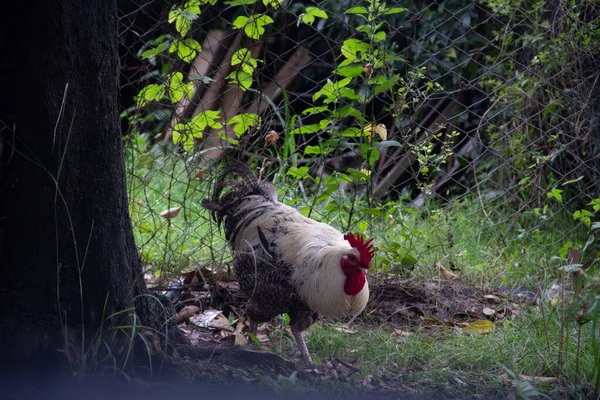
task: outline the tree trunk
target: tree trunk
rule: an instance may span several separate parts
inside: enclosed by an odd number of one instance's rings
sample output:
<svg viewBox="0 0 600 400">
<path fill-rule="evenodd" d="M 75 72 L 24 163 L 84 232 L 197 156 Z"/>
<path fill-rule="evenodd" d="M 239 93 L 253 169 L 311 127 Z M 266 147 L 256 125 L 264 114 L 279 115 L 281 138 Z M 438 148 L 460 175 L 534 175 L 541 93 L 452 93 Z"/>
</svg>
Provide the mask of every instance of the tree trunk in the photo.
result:
<svg viewBox="0 0 600 400">
<path fill-rule="evenodd" d="M 103 356 L 122 361 L 115 367 L 123 369 L 133 322 L 141 323 L 134 316 L 134 297 L 145 292 L 141 266 L 133 238 L 126 193 L 123 148 L 119 119 L 118 98 L 117 10 L 115 0 L 63 0 L 52 2 L 35 0 L 10 2 L 15 10 L 3 10 L 1 31 L 3 60 L 0 109 L 0 303 L 3 311 L 0 317 L 0 361 L 25 369 L 38 367 L 88 370 L 100 364 Z"/>
</svg>

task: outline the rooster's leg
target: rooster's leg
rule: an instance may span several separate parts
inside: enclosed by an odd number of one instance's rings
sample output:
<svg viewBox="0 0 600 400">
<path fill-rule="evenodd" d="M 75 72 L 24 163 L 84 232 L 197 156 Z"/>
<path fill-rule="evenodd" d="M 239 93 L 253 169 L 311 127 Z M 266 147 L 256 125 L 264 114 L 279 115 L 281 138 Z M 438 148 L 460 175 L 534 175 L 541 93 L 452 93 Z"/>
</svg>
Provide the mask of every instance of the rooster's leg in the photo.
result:
<svg viewBox="0 0 600 400">
<path fill-rule="evenodd" d="M 301 331 L 293 325 L 291 325 L 291 330 L 296 340 L 298 348 L 300 352 L 301 356 L 303 362 L 307 364 L 312 365 L 313 361 L 311 357 Z"/>
<path fill-rule="evenodd" d="M 255 336 L 256 336 L 257 332 L 257 328 L 258 324 L 252 320 L 250 318 L 249 323 L 249 333 L 250 333 Z"/>
</svg>

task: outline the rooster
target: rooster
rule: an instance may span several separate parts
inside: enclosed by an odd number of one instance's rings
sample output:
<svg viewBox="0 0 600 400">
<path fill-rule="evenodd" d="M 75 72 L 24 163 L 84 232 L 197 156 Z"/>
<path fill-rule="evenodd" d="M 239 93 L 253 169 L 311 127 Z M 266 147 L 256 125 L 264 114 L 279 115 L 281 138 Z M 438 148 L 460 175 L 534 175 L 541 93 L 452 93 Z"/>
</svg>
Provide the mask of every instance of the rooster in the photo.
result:
<svg viewBox="0 0 600 400">
<path fill-rule="evenodd" d="M 372 242 L 352 233 L 344 234 L 328 225 L 303 216 L 298 210 L 278 201 L 276 188 L 270 183 L 258 180 L 247 165 L 237 161 L 224 170 L 217 182 L 212 199 L 203 201 L 202 206 L 213 213 L 219 226 L 223 223 L 226 238 L 232 250 L 233 264 L 242 292 L 247 296 L 246 315 L 250 319 L 249 332 L 256 334 L 257 323 L 267 322 L 280 314 L 287 313 L 290 318 L 290 327 L 303 361 L 308 364 L 313 363 L 302 334 L 320 315 L 330 318 L 349 316 L 356 317 L 366 306 L 369 296 L 369 290 L 366 274 L 375 252 Z M 226 179 L 229 174 L 235 174 L 242 178 L 241 182 Z"/>
</svg>

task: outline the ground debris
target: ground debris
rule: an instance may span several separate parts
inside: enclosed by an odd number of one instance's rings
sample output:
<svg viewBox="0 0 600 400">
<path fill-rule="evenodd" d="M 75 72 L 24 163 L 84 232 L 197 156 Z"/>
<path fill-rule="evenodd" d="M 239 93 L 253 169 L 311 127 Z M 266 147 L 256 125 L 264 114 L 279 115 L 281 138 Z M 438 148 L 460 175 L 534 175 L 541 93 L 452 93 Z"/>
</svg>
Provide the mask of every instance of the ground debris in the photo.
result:
<svg viewBox="0 0 600 400">
<path fill-rule="evenodd" d="M 401 326 L 410 325 L 427 321 L 449 324 L 454 324 L 485 319 L 497 320 L 518 313 L 520 305 L 525 303 L 530 305 L 535 303 L 535 296 L 521 296 L 522 290 L 517 289 L 488 287 L 484 288 L 478 288 L 455 280 L 449 281 L 445 280 L 424 282 L 416 282 L 409 279 L 401 280 L 395 278 L 378 282 L 371 285 L 371 296 L 363 318 L 375 319 L 381 322 L 392 322 Z"/>
</svg>

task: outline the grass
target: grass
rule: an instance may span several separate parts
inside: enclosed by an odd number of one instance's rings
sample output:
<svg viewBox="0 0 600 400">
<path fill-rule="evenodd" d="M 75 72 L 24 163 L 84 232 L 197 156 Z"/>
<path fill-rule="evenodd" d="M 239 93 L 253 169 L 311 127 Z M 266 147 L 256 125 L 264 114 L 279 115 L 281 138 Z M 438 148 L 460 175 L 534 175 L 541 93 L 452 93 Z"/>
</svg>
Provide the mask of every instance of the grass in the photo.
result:
<svg viewBox="0 0 600 400">
<path fill-rule="evenodd" d="M 512 214 L 507 199 L 500 197 L 484 202 L 474 196 L 466 195 L 448 204 L 429 204 L 416 211 L 405 201 L 381 205 L 366 203 L 351 204 L 352 197 L 342 192 L 332 193 L 315 205 L 311 193 L 280 176 L 278 180 L 281 200 L 298 208 L 305 214 L 343 230 L 349 229 L 374 237 L 379 250 L 372 273 L 377 276 L 409 273 L 414 279 L 426 281 L 439 277 L 438 263 L 456 271 L 462 281 L 480 287 L 505 285 L 529 288 L 535 292 L 539 281 L 544 289 L 559 280 L 564 262 L 559 256 L 569 242 L 582 246 L 589 232 L 558 204 L 550 203 L 555 213 L 533 209 Z M 310 329 L 307 338 L 309 347 L 318 360 L 340 359 L 358 366 L 361 377 L 371 375 L 375 380 L 394 375 L 397 382 L 420 389 L 443 390 L 450 394 L 472 389 L 473 394 L 518 392 L 519 388 L 508 388 L 506 380 L 500 376 L 508 371 L 529 376 L 560 376 L 575 387 L 592 388 L 600 362 L 590 349 L 592 324 L 583 325 L 581 345 L 577 346 L 578 327 L 572 322 L 562 329 L 562 309 L 545 304 L 546 315 L 532 309 L 499 322 L 495 332 L 483 335 L 470 335 L 455 327 L 445 327 L 432 332 L 422 328 L 398 342 L 388 326 L 359 323 L 352 326 L 358 333 L 352 334 L 338 331 L 334 323 L 318 323 Z M 210 196 L 212 185 L 211 176 L 196 178 L 197 168 L 179 156 L 163 157 L 160 149 L 146 149 L 144 141 L 137 140 L 128 157 L 130 208 L 136 238 L 143 260 L 156 275 L 177 275 L 182 270 L 198 266 L 220 266 L 230 260 L 230 254 L 220 232 L 200 205 L 201 200 Z M 288 357 L 295 347 L 292 338 L 282 332 L 271 340 L 277 350 Z M 169 219 L 161 217 L 159 213 L 173 207 L 182 207 L 179 216 Z M 563 346 L 563 366 L 558 365 L 558 351 Z M 551 389 L 540 384 L 535 388 L 546 392 Z M 348 223 L 350 209 L 356 217 Z M 526 387 L 521 397 L 529 397 Z"/>
<path fill-rule="evenodd" d="M 353 379 L 360 384 L 367 377 L 391 386 L 407 386 L 420 391 L 433 391 L 442 390 L 448 396 L 469 393 L 473 395 L 494 393 L 502 399 L 508 391 L 519 389 L 519 385 L 526 384 L 525 378 L 509 381 L 513 374 L 537 377 L 564 377 L 566 381 L 574 385 L 568 388 L 540 383 L 536 386 L 539 391 L 551 394 L 567 390 L 582 393 L 589 387 L 596 364 L 592 353 L 584 348 L 577 357 L 577 327 L 571 326 L 567 336 L 567 344 L 565 348 L 565 362 L 562 370 L 557 363 L 557 351 L 560 338 L 560 309 L 553 309 L 546 325 L 538 311 L 531 310 L 521 315 L 499 322 L 496 331 L 488 334 L 467 334 L 457 327 L 442 327 L 433 334 L 424 328 L 399 340 L 390 327 L 356 324 L 351 327 L 356 333 L 349 334 L 333 322 L 320 322 L 309 329 L 307 336 L 307 343 L 317 363 L 327 360 L 341 360 L 360 369 Z M 292 357 L 296 348 L 289 335 L 273 335 L 274 346 L 283 356 Z M 583 343 L 590 343 L 591 325 L 582 326 Z M 546 337 L 548 333 L 552 352 L 547 351 Z"/>
</svg>

